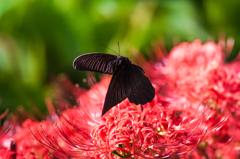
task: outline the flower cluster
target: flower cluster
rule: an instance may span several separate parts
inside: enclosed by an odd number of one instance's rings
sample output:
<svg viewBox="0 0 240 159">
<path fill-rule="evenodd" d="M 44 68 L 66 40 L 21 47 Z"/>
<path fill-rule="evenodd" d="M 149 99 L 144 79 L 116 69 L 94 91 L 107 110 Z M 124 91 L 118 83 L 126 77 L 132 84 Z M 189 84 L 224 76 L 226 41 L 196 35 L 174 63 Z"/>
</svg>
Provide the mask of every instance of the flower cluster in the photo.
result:
<svg viewBox="0 0 240 159">
<path fill-rule="evenodd" d="M 166 62 L 166 67 L 158 67 L 155 62 L 155 68 L 148 74 L 152 76 L 152 79 L 158 80 L 159 74 L 164 74 L 167 81 L 167 85 L 171 88 L 174 95 L 178 97 L 175 101 L 176 103 L 187 102 L 192 103 L 192 108 L 197 109 L 199 103 L 203 104 L 207 107 L 212 110 L 211 116 L 207 123 L 212 125 L 214 125 L 221 120 L 225 120 L 224 117 L 230 117 L 224 126 L 219 130 L 214 133 L 208 135 L 208 140 L 201 143 L 196 150 L 189 155 L 192 157 L 197 158 L 201 158 L 201 156 L 208 156 L 205 158 L 216 158 L 220 157 L 225 158 L 237 158 L 239 151 L 238 145 L 240 140 L 237 134 L 239 131 L 239 121 L 240 81 L 240 72 L 239 67 L 240 61 L 238 57 L 232 63 L 224 63 L 225 55 L 220 45 L 216 44 L 212 42 L 208 42 L 203 45 L 198 39 L 192 43 L 183 43 L 175 47 L 168 56 Z"/>
<path fill-rule="evenodd" d="M 238 135 L 240 132 L 240 72 L 238 69 L 240 65 L 239 58 L 229 64 L 224 63 L 225 55 L 219 45 L 209 41 L 202 46 L 201 41 L 197 40 L 191 43 L 183 43 L 174 47 L 168 55 L 161 56 L 161 49 L 156 49 L 155 54 L 158 57 L 162 57 L 161 61 L 157 61 L 150 63 L 143 60 L 141 64 L 152 82 L 156 92 L 154 98 L 151 102 L 144 105 L 136 105 L 130 102 L 126 99 L 114 107 L 101 117 L 102 108 L 110 79 L 108 76 L 103 76 L 100 82 L 92 86 L 90 90 L 78 93 L 70 83 L 67 82 L 69 90 L 73 92 L 77 98 L 77 107 L 67 109 L 61 113 L 60 117 L 51 123 L 46 121 L 38 122 L 34 122 L 28 119 L 19 127 L 14 135 L 6 134 L 1 141 L 0 157 L 4 155 L 5 158 L 13 157 L 12 155 L 16 154 L 16 158 L 51 158 L 54 156 L 60 158 L 154 158 L 180 157 L 185 158 L 236 158 L 239 154 L 239 147 L 240 139 Z M 5 149 L 10 147 L 11 140 L 16 143 L 17 150 Z"/>
</svg>

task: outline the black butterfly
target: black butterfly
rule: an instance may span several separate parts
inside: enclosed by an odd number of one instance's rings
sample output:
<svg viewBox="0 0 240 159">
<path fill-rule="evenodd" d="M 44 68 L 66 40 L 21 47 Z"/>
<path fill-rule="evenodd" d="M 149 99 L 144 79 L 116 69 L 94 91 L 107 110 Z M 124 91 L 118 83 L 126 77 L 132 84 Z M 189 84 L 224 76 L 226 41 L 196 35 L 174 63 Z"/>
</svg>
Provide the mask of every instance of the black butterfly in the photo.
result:
<svg viewBox="0 0 240 159">
<path fill-rule="evenodd" d="M 126 57 L 120 56 L 116 56 L 104 53 L 86 53 L 88 54 L 81 55 L 76 58 L 73 63 L 73 67 L 77 70 L 91 71 L 98 72 L 106 74 L 113 74 L 107 93 L 103 109 L 102 114 L 103 115 L 110 109 L 125 99 L 128 98 L 131 103 L 140 104 L 145 104 L 152 101 L 155 95 L 155 90 L 151 83 L 149 79 L 144 75 L 145 73 L 142 68 L 136 65 L 132 64 L 130 60 Z"/>
</svg>

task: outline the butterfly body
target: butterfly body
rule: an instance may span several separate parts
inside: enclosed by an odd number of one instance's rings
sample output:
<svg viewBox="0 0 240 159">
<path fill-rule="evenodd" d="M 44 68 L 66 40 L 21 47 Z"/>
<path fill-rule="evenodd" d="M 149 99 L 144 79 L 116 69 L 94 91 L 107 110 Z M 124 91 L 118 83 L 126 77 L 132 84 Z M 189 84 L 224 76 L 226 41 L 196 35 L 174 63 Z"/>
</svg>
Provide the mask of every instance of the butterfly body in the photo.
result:
<svg viewBox="0 0 240 159">
<path fill-rule="evenodd" d="M 108 89 L 103 108 L 102 115 L 103 115 L 110 109 L 125 99 L 128 98 L 131 103 L 140 104 L 145 104 L 152 101 L 155 95 L 155 91 L 150 81 L 144 74 L 145 73 L 142 68 L 136 65 L 132 64 L 130 60 L 126 57 L 120 56 L 116 56 L 103 53 L 90 53 L 81 55 L 76 58 L 73 63 L 73 67 L 77 70 L 91 71 L 104 73 L 113 75 L 110 83 Z"/>
<path fill-rule="evenodd" d="M 117 56 L 117 59 L 116 59 L 108 64 L 110 68 L 114 63 L 115 65 L 115 72 L 118 67 L 119 66 L 123 66 L 123 67 L 131 65 L 131 61 L 126 57 L 121 56 Z"/>
</svg>

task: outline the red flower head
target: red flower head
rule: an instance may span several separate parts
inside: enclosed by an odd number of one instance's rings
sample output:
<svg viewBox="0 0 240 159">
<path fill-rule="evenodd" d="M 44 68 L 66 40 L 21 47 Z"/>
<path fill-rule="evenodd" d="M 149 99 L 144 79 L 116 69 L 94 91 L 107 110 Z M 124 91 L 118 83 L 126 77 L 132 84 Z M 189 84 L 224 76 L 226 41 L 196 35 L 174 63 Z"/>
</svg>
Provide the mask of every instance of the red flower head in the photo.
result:
<svg viewBox="0 0 240 159">
<path fill-rule="evenodd" d="M 226 156 L 222 148 L 218 148 L 228 145 L 227 149 L 236 149 L 235 143 L 230 140 L 240 141 L 236 134 L 239 130 L 239 113 L 237 108 L 239 107 L 239 72 L 236 66 L 239 66 L 239 62 L 234 64 L 228 65 L 224 64 L 224 55 L 219 45 L 211 42 L 202 45 L 198 39 L 192 43 L 183 43 L 173 48 L 169 55 L 164 58 L 164 64 L 159 65 L 159 62 L 144 65 L 149 68 L 147 74 L 152 81 L 156 91 L 155 97 L 153 101 L 142 106 L 144 110 L 141 110 L 141 106 L 132 104 L 127 99 L 117 105 L 110 110 L 101 118 L 101 112 L 110 79 L 106 75 L 102 78 L 101 82 L 91 87 L 90 91 L 83 91 L 78 98 L 78 108 L 68 109 L 63 112 L 58 120 L 51 124 L 45 121 L 24 123 L 13 138 L 16 142 L 18 146 L 17 154 L 28 157 L 32 154 L 41 157 L 50 153 L 55 156 L 61 158 L 164 158 L 173 156 L 184 157 L 184 155 L 196 158 L 201 158 L 205 156 L 213 158 Z M 34 135 L 26 139 L 23 137 L 31 133 Z M 230 117 L 228 110 L 232 110 L 232 117 Z M 235 150 L 232 156 L 238 154 Z M 45 148 L 42 148 L 40 144 L 44 144 Z M 234 129 L 231 125 L 235 124 Z"/>
<path fill-rule="evenodd" d="M 196 147 L 207 136 L 223 126 L 227 120 L 227 116 L 212 123 L 208 124 L 209 119 L 213 116 L 214 112 L 204 105 L 199 103 L 197 111 L 191 107 L 191 103 L 187 102 L 182 106 L 183 102 L 174 102 L 175 99 L 168 98 L 156 93 L 154 100 L 150 103 L 143 105 L 144 110 L 142 112 L 140 107 L 130 103 L 127 99 L 113 108 L 105 115 L 101 119 L 101 111 L 109 79 L 104 77 L 101 82 L 92 87 L 90 90 L 82 94 L 79 99 L 79 108 L 66 110 L 58 121 L 52 125 L 56 132 L 55 137 L 50 137 L 47 133 L 41 137 L 40 141 L 57 157 L 66 158 L 70 156 L 76 158 L 125 158 L 134 157 L 145 158 L 168 157 L 172 155 L 182 155 Z M 157 85 L 154 84 L 158 91 Z M 178 108 L 185 108 L 185 110 Z"/>
</svg>

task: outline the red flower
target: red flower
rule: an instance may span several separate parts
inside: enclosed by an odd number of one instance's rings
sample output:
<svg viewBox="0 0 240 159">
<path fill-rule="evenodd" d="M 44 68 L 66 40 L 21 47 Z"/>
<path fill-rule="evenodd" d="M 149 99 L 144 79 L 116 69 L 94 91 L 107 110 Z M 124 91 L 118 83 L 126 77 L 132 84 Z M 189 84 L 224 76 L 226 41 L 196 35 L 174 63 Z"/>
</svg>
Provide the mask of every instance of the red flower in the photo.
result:
<svg viewBox="0 0 240 159">
<path fill-rule="evenodd" d="M 14 154 L 14 152 L 12 152 L 6 148 L 2 148 L 4 149 L 0 149 L 0 159 L 9 159 L 12 154 Z"/>
<path fill-rule="evenodd" d="M 79 98 L 80 102 L 80 107 L 76 109 L 70 109 L 63 112 L 60 119 L 53 126 L 57 133 L 54 137 L 49 137 L 47 133 L 38 138 L 46 147 L 52 149 L 53 154 L 58 157 L 65 158 L 69 156 L 77 158 L 117 158 L 121 157 L 125 158 L 132 157 L 148 158 L 159 157 L 167 157 L 173 155 L 181 155 L 191 150 L 195 147 L 208 135 L 224 125 L 226 118 L 221 118 L 222 120 L 214 124 L 207 124 L 207 123 L 213 112 L 204 105 L 199 105 L 199 111 L 185 111 L 175 108 L 179 107 L 175 101 L 170 104 L 171 100 L 167 98 L 162 98 L 162 95 L 157 94 L 152 102 L 142 106 L 145 108 L 142 113 L 140 107 L 130 103 L 127 99 L 125 100 L 117 106 L 113 107 L 107 114 L 100 118 L 101 114 L 98 110 L 103 105 L 104 97 L 107 87 L 108 78 L 103 78 L 101 82 L 93 87 Z M 191 107 L 186 104 L 185 106 L 181 106 L 181 108 Z"/>
<path fill-rule="evenodd" d="M 156 91 L 156 95 L 152 102 L 143 105 L 143 112 L 141 106 L 132 104 L 127 99 L 117 105 L 110 110 L 101 118 L 101 112 L 110 78 L 103 76 L 101 82 L 91 87 L 90 91 L 81 91 L 78 101 L 79 108 L 68 109 L 63 112 L 58 120 L 51 124 L 45 121 L 39 122 L 26 121 L 12 139 L 16 141 L 18 149 L 17 151 L 18 155 L 27 157 L 34 156 L 48 156 L 48 153 L 60 158 L 160 158 L 176 156 L 178 157 L 203 158 L 229 157 L 234 158 L 238 155 L 238 144 L 240 140 L 238 133 L 240 130 L 240 111 L 239 113 L 240 89 L 239 70 L 240 62 L 237 60 L 230 64 L 224 64 L 224 55 L 220 46 L 210 41 L 203 45 L 198 39 L 192 43 L 183 43 L 173 48 L 169 55 L 159 62 L 152 64 L 145 62 L 144 66 L 146 73 L 152 81 Z M 74 91 L 74 87 L 70 86 L 70 90 Z M 27 135 L 30 138 L 23 138 Z M 41 144 L 46 147 L 42 148 Z"/>
<path fill-rule="evenodd" d="M 1 152 L 6 152 L 6 156 L 9 156 L 15 153 L 17 158 L 27 159 L 32 158 L 32 159 L 37 158 L 42 158 L 46 159 L 50 158 L 48 154 L 48 150 L 42 146 L 42 144 L 36 139 L 41 137 L 37 136 L 34 137 L 31 132 L 32 131 L 35 132 L 36 132 L 40 125 L 46 130 L 49 130 L 48 134 L 52 134 L 51 131 L 51 124 L 45 121 L 38 123 L 40 122 L 33 122 L 29 119 L 22 124 L 21 128 L 17 130 L 16 134 L 12 136 L 9 135 L 11 134 L 6 134 L 2 140 L 3 141 L 2 146 L 7 147 L 5 148 L 10 148 L 11 143 L 13 140 L 15 144 L 16 143 L 17 150 L 15 152 L 4 149 L 1 149 Z M 6 159 L 10 157 L 5 157 Z M 31 131 L 30 131 L 29 129 L 31 129 Z"/>
</svg>

